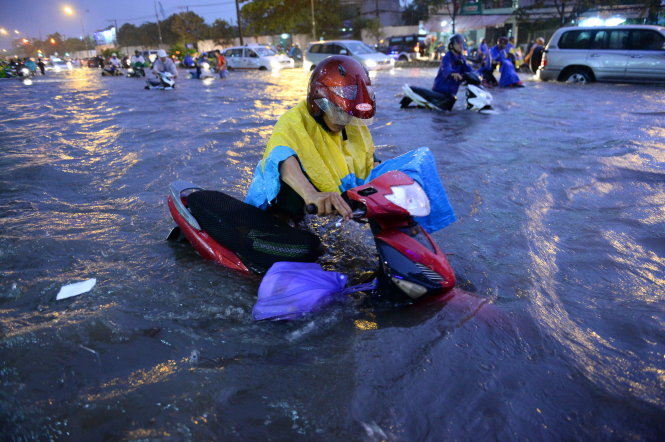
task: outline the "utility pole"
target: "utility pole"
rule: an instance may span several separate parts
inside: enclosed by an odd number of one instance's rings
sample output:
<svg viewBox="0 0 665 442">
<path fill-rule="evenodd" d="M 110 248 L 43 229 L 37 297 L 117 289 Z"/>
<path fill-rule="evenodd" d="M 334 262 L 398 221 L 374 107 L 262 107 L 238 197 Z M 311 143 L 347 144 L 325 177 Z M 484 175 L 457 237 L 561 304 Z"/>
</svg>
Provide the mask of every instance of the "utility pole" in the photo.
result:
<svg viewBox="0 0 665 442">
<path fill-rule="evenodd" d="M 84 10 L 79 14 L 81 23 L 82 31 L 82 37 L 84 41 L 86 50 L 87 52 L 89 49 L 88 42 L 88 38 L 87 40 L 85 31 L 84 26 L 84 16 L 83 18 L 84 13 L 86 13 L 90 10 Z"/>
<path fill-rule="evenodd" d="M 153 0 L 154 7 L 157 23 L 158 31 L 159 41 L 160 49 L 162 45 L 163 44 L 161 30 L 160 23 L 157 11 L 156 0 Z"/>
<path fill-rule="evenodd" d="M 316 26 L 314 10 L 314 0 L 310 0 L 311 4 L 311 8 L 312 26 L 312 30 L 313 40 L 317 40 L 316 31 Z"/>
<path fill-rule="evenodd" d="M 244 44 L 242 33 L 240 15 L 239 3 L 238 0 L 235 0 L 236 11 L 237 15 L 237 22 L 239 37 L 241 47 L 245 45 Z"/>
</svg>

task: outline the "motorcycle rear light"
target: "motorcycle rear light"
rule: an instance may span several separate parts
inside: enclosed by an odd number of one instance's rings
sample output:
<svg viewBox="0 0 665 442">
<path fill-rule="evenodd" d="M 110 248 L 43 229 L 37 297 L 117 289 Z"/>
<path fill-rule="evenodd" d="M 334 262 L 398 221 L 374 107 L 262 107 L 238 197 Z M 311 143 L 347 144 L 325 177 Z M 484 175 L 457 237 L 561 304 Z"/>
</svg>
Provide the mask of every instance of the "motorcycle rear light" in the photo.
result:
<svg viewBox="0 0 665 442">
<path fill-rule="evenodd" d="M 430 212 L 430 203 L 426 194 L 420 185 L 416 182 L 411 184 L 395 186 L 391 186 L 392 193 L 384 196 L 384 197 L 394 204 L 408 211 L 410 215 L 417 217 L 427 216 Z"/>
</svg>

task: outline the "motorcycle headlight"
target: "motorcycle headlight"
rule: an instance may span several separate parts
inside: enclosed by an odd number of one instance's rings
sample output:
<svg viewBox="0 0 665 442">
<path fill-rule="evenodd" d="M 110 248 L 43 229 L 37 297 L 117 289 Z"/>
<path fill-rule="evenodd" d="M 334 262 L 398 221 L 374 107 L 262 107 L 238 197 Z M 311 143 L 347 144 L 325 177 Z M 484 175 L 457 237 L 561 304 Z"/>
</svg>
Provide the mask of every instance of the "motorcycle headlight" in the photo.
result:
<svg viewBox="0 0 665 442">
<path fill-rule="evenodd" d="M 391 186 L 392 193 L 384 196 L 394 204 L 408 211 L 413 216 L 420 217 L 429 215 L 430 211 L 430 204 L 429 199 L 420 185 L 416 182 L 408 185 Z"/>
<path fill-rule="evenodd" d="M 29 74 L 29 70 L 27 68 L 23 68 L 22 67 L 21 72 L 23 75 L 27 75 Z"/>
<path fill-rule="evenodd" d="M 205 69 L 209 69 L 210 67 L 209 63 L 203 63 L 202 66 Z"/>
</svg>

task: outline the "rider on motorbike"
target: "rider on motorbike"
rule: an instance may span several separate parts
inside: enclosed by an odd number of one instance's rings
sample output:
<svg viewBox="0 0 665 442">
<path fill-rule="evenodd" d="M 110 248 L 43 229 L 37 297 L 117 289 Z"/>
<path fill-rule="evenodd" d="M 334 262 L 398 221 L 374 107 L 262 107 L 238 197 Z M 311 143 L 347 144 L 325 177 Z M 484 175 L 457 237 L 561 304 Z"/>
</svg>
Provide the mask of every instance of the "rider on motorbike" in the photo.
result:
<svg viewBox="0 0 665 442">
<path fill-rule="evenodd" d="M 435 168 L 433 156 L 428 148 L 421 148 L 380 164 L 375 157 L 373 140 L 367 125 L 373 121 L 376 108 L 375 96 L 368 73 L 360 63 L 349 56 L 340 55 L 330 57 L 319 63 L 311 74 L 306 99 L 287 112 L 278 120 L 263 157 L 258 164 L 245 201 L 257 207 L 270 210 L 277 218 L 296 220 L 302 219 L 305 205 L 315 204 L 319 215 L 338 213 L 345 219 L 349 219 L 353 212 L 340 193 L 388 171 L 403 168 L 407 174 L 420 181 L 433 204 L 432 217 L 422 225 L 429 231 L 435 231 L 454 221 L 455 217 L 449 205 Z"/>
<path fill-rule="evenodd" d="M 252 184 L 247 195 L 246 202 L 262 208 L 267 208 L 295 219 L 303 216 L 305 204 L 315 204 L 319 215 L 327 215 L 337 211 L 347 220 L 351 215 L 351 209 L 341 196 L 339 191 L 354 186 L 358 179 L 366 179 L 375 163 L 373 142 L 367 124 L 371 123 L 375 113 L 376 103 L 370 79 L 365 69 L 359 62 L 348 56 L 332 56 L 318 64 L 310 77 L 307 98 L 280 118 L 274 129 L 263 158 L 258 164 Z"/>
<path fill-rule="evenodd" d="M 434 81 L 433 90 L 440 93 L 445 93 L 453 95 L 457 94 L 459 87 L 463 80 L 463 74 L 473 71 L 472 67 L 468 63 L 463 54 L 464 38 L 461 34 L 454 34 L 450 39 L 448 46 L 448 51 L 443 58 Z"/>
<path fill-rule="evenodd" d="M 143 68 L 145 65 L 145 60 L 143 56 L 141 55 L 139 50 L 135 50 L 135 54 L 131 57 L 131 66 L 135 68 L 139 68 L 137 67 Z"/>
<path fill-rule="evenodd" d="M 121 65 L 121 61 L 117 58 L 117 54 L 115 53 L 114 52 L 109 60 L 110 70 L 111 73 L 115 73 L 116 70 L 120 69 Z"/>
<path fill-rule="evenodd" d="M 157 53 L 158 57 L 153 64 L 152 71 L 155 76 L 162 72 L 168 72 L 172 74 L 173 78 L 177 78 L 177 70 L 175 64 L 172 59 L 168 58 L 165 50 L 161 49 Z"/>
</svg>

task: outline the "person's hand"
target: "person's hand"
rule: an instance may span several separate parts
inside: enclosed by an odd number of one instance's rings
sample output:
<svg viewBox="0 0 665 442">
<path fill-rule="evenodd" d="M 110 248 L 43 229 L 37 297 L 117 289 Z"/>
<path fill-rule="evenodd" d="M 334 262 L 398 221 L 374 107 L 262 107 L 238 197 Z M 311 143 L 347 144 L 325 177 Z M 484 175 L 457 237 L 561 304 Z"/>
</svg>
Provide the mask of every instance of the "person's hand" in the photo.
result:
<svg viewBox="0 0 665 442">
<path fill-rule="evenodd" d="M 451 76 L 454 79 L 458 81 L 462 81 L 463 78 L 461 74 L 457 73 L 452 73 Z"/>
<path fill-rule="evenodd" d="M 305 200 L 305 204 L 315 204 L 318 210 L 317 215 L 322 216 L 338 213 L 346 220 L 350 219 L 352 212 L 350 207 L 344 200 L 341 195 L 335 192 L 317 192 Z"/>
</svg>

